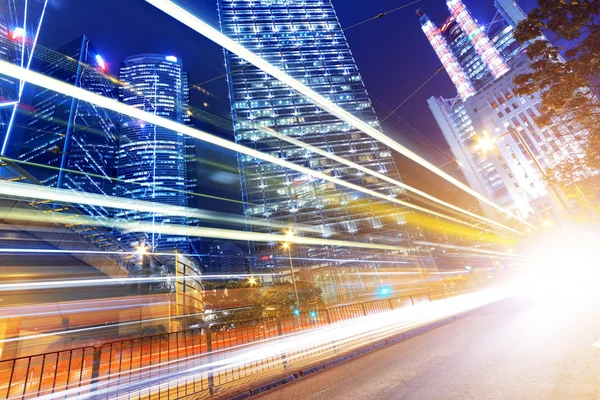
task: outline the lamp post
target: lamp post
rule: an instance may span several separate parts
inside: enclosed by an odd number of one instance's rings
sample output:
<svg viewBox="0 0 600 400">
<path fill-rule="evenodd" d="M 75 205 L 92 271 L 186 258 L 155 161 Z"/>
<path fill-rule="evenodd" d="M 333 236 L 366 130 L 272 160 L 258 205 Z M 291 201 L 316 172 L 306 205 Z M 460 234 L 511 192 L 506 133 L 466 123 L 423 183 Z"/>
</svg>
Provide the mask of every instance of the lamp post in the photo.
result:
<svg viewBox="0 0 600 400">
<path fill-rule="evenodd" d="M 148 254 L 148 248 L 145 243 L 146 242 L 141 242 L 137 248 L 137 252 L 141 259 L 141 275 L 142 279 L 137 286 L 141 296 L 140 302 L 141 302 L 145 302 L 149 300 L 143 296 L 150 294 L 150 284 L 148 280 L 150 273 L 150 260 Z M 140 329 L 142 329 L 144 320 L 143 315 L 143 305 L 140 303 L 139 308 L 139 319 Z"/>
<path fill-rule="evenodd" d="M 299 313 L 300 308 L 300 304 L 295 275 L 291 253 L 291 246 L 288 242 L 284 242 L 283 244 L 283 248 L 287 250 L 289 259 L 291 272 L 295 295 L 296 303 L 296 309 Z M 286 232 L 286 236 L 291 237 L 294 235 L 294 232 L 290 230 L 290 231 Z"/>
<path fill-rule="evenodd" d="M 148 248 L 145 243 L 146 242 L 142 242 L 137 248 L 137 253 L 139 254 L 141 263 L 141 274 L 142 278 L 148 278 L 150 275 L 150 259 L 148 255 Z M 144 280 L 140 284 L 140 291 L 142 295 L 149 294 L 150 283 Z"/>
</svg>

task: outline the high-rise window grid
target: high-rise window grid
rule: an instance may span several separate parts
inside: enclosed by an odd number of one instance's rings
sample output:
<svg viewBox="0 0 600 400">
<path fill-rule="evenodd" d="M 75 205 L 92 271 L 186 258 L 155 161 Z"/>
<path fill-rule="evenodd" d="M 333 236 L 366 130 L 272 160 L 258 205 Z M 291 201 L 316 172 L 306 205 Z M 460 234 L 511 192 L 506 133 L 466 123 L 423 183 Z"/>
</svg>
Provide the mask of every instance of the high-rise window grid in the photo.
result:
<svg viewBox="0 0 600 400">
<path fill-rule="evenodd" d="M 178 206 L 187 206 L 186 141 L 183 134 L 137 120 L 126 119 L 121 126 L 120 139 L 117 161 L 117 173 L 118 183 L 116 189 L 116 196 L 143 200 Z M 124 104 L 182 123 L 188 122 L 189 118 L 187 114 L 189 106 L 187 76 L 183 69 L 181 61 L 172 56 L 156 54 L 143 54 L 127 57 L 120 70 L 120 80 L 124 83 L 120 89 L 120 97 Z M 179 236 L 161 235 L 148 231 L 144 236 L 134 235 L 124 235 L 130 246 L 143 242 L 154 251 L 188 251 L 188 238 Z M 181 225 L 188 221 L 183 217 L 164 216 L 159 213 L 146 213 L 122 210 L 116 213 L 118 218 L 158 225 L 163 224 Z"/>
<path fill-rule="evenodd" d="M 219 0 L 221 28 L 225 34 L 312 89 L 377 129 L 379 124 L 347 43 L 330 1 L 318 0 L 293 1 L 287 0 Z M 388 148 L 312 104 L 292 89 L 248 64 L 236 55 L 226 52 L 232 108 L 237 142 L 287 160 L 395 197 L 403 196 L 403 191 L 332 160 L 309 152 L 257 130 L 251 124 L 260 124 L 399 180 L 395 163 Z M 324 181 L 241 155 L 239 161 L 242 178 L 242 193 L 245 202 L 252 203 L 245 208 L 246 215 L 267 218 L 291 224 L 304 224 L 320 227 L 322 237 L 404 245 L 408 241 L 400 208 L 355 192 L 349 191 Z M 279 258 L 277 244 L 271 246 L 254 244 L 255 266 L 260 268 L 285 267 L 287 260 Z M 321 254 L 320 259 L 353 258 L 357 252 L 342 248 L 320 248 L 310 247 L 296 253 L 303 256 Z M 258 231 L 278 233 L 267 228 Z M 340 263 L 324 263 L 329 267 Z M 300 261 L 307 266 L 309 261 Z"/>
</svg>

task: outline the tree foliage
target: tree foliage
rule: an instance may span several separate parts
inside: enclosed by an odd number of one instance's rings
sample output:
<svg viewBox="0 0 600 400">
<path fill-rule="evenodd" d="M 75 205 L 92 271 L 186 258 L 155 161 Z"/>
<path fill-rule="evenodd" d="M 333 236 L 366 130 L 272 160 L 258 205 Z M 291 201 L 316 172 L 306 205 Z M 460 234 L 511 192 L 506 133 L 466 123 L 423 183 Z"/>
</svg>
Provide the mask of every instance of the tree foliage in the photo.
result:
<svg viewBox="0 0 600 400">
<path fill-rule="evenodd" d="M 291 315 L 296 305 L 296 298 L 293 284 L 289 281 L 270 286 L 251 285 L 244 281 L 230 281 L 226 282 L 204 284 L 205 291 L 204 298 L 205 309 L 216 310 L 234 310 L 236 311 L 217 312 L 215 317 L 211 322 L 227 323 L 237 321 L 251 320 L 268 317 L 275 317 Z M 296 284 L 301 311 L 305 312 L 320 308 L 324 305 L 321 298 L 322 291 L 313 282 L 300 280 Z"/>
<path fill-rule="evenodd" d="M 533 41 L 527 49 L 527 55 L 533 60 L 531 72 L 517 76 L 514 81 L 517 86 L 516 92 L 519 96 L 540 92 L 542 117 L 537 119 L 536 123 L 541 126 L 560 126 L 577 131 L 587 132 L 588 136 L 570 137 L 568 139 L 587 142 L 582 155 L 575 154 L 567 164 L 558 166 L 559 172 L 565 178 L 574 177 L 573 173 L 582 168 L 600 168 L 600 0 L 538 0 L 538 5 L 516 29 L 515 38 L 522 43 Z M 560 47 L 546 40 L 540 40 L 541 35 L 553 35 L 557 42 L 565 45 Z M 581 163 L 572 162 L 579 158 Z M 564 59 L 560 54 L 564 50 Z"/>
</svg>

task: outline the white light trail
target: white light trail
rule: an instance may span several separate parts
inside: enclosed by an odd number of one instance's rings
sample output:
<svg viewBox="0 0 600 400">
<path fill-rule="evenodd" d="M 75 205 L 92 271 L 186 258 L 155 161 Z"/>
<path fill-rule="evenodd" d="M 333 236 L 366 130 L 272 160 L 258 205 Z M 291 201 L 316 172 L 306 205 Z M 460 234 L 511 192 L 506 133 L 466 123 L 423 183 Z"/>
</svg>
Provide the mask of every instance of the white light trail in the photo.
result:
<svg viewBox="0 0 600 400">
<path fill-rule="evenodd" d="M 293 257 L 293 260 L 319 261 L 334 262 L 350 262 L 363 263 L 378 264 L 382 263 L 393 264 L 413 264 L 408 261 L 395 261 L 370 259 L 350 259 L 334 258 L 336 259 L 323 258 Z M 290 257 L 274 257 L 275 259 L 288 260 Z M 403 259 L 409 258 L 409 256 L 403 256 Z"/>
<path fill-rule="evenodd" d="M 25 84 L 25 82 L 21 79 L 19 86 L 18 100 L 14 106 L 9 123 L 6 129 L 6 135 L 0 151 L 0 155 L 4 155 L 7 147 L 16 115 L 18 105 L 21 100 Z M 42 24 L 49 0 L 44 0 L 44 2 L 38 23 L 36 33 L 35 33 L 31 49 L 27 63 L 26 69 L 30 69 L 37 44 Z M 26 29 L 28 6 L 27 0 L 25 0 L 24 17 L 22 41 L 21 68 L 23 68 L 24 57 L 25 53 L 25 45 L 27 33 Z"/>
<path fill-rule="evenodd" d="M 31 199 L 59 201 L 58 202 L 90 205 L 110 208 L 165 215 L 182 216 L 190 218 L 197 218 L 203 220 L 230 223 L 244 226 L 248 224 L 265 227 L 284 229 L 289 229 L 290 225 L 253 218 L 245 218 L 230 214 L 152 202 L 69 190 L 16 182 L 0 181 L 0 195 L 11 197 L 23 197 Z M 294 229 L 316 233 L 322 233 L 320 229 L 299 224 L 294 225 Z"/>
<path fill-rule="evenodd" d="M 522 218 L 499 206 L 491 200 L 454 178 L 415 153 L 389 138 L 385 135 L 306 86 L 220 32 L 185 9 L 168 0 L 145 0 L 150 4 L 229 51 L 233 53 L 292 88 L 309 99 L 317 106 L 346 122 L 357 129 L 379 141 L 451 183 L 467 193 L 493 207 L 511 218 L 516 219 L 532 228 L 537 229 Z"/>
<path fill-rule="evenodd" d="M 120 371 L 111 375 L 110 380 L 106 379 L 93 385 L 94 390 L 83 394 L 81 387 L 40 396 L 39 399 L 46 400 L 61 398 L 87 399 L 99 396 L 123 396 L 128 398 L 142 393 L 149 396 L 159 390 L 188 384 L 191 377 L 206 374 L 210 371 L 215 376 L 226 371 L 243 370 L 246 384 L 247 377 L 253 373 L 260 374 L 263 368 L 280 368 L 284 371 L 283 362 L 284 357 L 289 369 L 297 361 L 320 355 L 320 361 L 336 354 L 344 353 L 425 325 L 499 301 L 513 294 L 513 289 L 510 285 L 461 295 L 446 299 L 418 304 L 395 310 L 326 325 L 215 352 L 152 364 L 153 371 L 158 370 L 165 373 L 166 377 L 161 373 L 148 374 L 146 367 Z M 85 385 L 86 392 L 90 385 Z M 124 382 L 118 381 L 121 376 Z"/>
<path fill-rule="evenodd" d="M 0 319 L 11 319 L 35 317 L 37 316 L 46 317 L 56 315 L 61 316 L 72 314 L 91 313 L 96 312 L 121 310 L 146 307 L 170 305 L 170 302 L 153 302 L 155 303 L 143 304 L 117 305 L 98 307 L 86 307 L 79 309 L 62 310 L 62 309 L 55 311 L 48 311 L 32 312 L 23 314 L 19 314 L 16 308 L 10 310 L 14 313 L 11 315 L 0 315 Z M 115 324 L 111 324 L 113 327 Z"/>
<path fill-rule="evenodd" d="M 407 253 L 408 249 L 402 246 L 382 245 L 371 243 L 324 239 L 311 237 L 279 235 L 264 233 L 201 227 L 192 227 L 181 225 L 156 225 L 149 223 L 107 220 L 101 221 L 81 216 L 70 218 L 54 213 L 47 215 L 32 215 L 26 212 L 11 211 L 10 215 L 11 219 L 22 218 L 31 221 L 51 221 L 55 223 L 75 223 L 93 226 L 105 226 L 110 222 L 111 227 L 126 232 L 134 232 L 145 233 L 149 232 L 180 236 L 188 236 L 221 239 L 264 242 L 272 244 L 289 242 L 293 244 L 306 245 L 332 246 L 386 250 L 402 253 Z"/>
<path fill-rule="evenodd" d="M 349 247 L 404 252 L 408 251 L 407 247 L 388 245 L 383 245 L 371 243 L 324 239 L 308 237 L 282 235 L 254 232 L 228 230 L 216 228 L 194 227 L 175 225 L 155 225 L 144 223 L 115 223 L 116 226 L 124 231 L 137 232 L 149 232 L 173 235 L 223 239 L 272 243 L 283 243 L 288 242 L 293 244 Z"/>
<path fill-rule="evenodd" d="M 150 318 L 141 320 L 113 323 L 115 324 L 86 327 L 48 333 L 43 333 L 9 338 L 0 340 L 0 344 L 7 343 L 20 342 L 37 339 L 41 339 L 50 337 L 54 337 L 62 335 L 68 335 L 76 333 L 92 332 L 104 329 L 117 327 L 122 327 L 134 325 L 140 325 L 140 323 L 154 322 L 167 320 L 180 319 L 193 316 L 203 315 L 205 312 L 199 313 L 192 313 L 181 315 L 174 315 L 162 317 Z M 222 312 L 221 310 L 216 312 Z"/>
<path fill-rule="evenodd" d="M 126 252 L 124 251 L 114 251 L 92 250 L 67 250 L 45 249 L 34 249 L 12 248 L 0 248 L 0 253 L 15 253 L 26 254 L 30 253 L 37 254 L 107 254 L 130 255 L 139 255 L 139 251 Z M 194 256 L 198 256 L 198 254 L 194 254 L 159 252 L 148 252 L 147 254 L 151 255 L 164 256 L 176 256 L 176 255 L 189 257 Z"/>
<path fill-rule="evenodd" d="M 464 209 L 439 199 L 431 195 L 385 175 L 324 150 L 288 136 L 282 134 L 268 127 L 261 126 L 260 124 L 250 122 L 251 126 L 272 136 L 315 153 L 329 158 L 333 160 L 356 169 L 401 188 L 414 193 L 429 200 L 474 218 L 507 230 L 520 235 L 523 235 L 516 230 L 497 222 L 476 214 Z M 467 225 L 473 227 L 472 224 L 452 218 L 452 221 Z M 415 206 L 410 205 L 412 209 Z"/>
<path fill-rule="evenodd" d="M 442 244 L 433 242 L 419 241 L 412 242 L 416 245 L 420 245 L 432 247 L 438 247 L 450 249 L 460 250 L 477 253 L 494 255 L 509 258 L 524 258 L 524 256 L 522 255 L 510 253 L 506 253 L 495 251 L 487 250 L 483 250 L 470 247 L 459 246 L 447 244 Z"/>
<path fill-rule="evenodd" d="M 38 73 L 20 68 L 4 61 L 0 60 L 0 73 L 19 79 L 24 80 L 34 85 L 73 97 L 154 125 L 160 126 L 212 144 L 281 166 L 326 181 L 394 203 L 463 224 L 460 220 L 442 214 L 395 198 L 328 175 L 261 152 L 229 141 L 199 130 L 119 102 L 96 94 L 83 89 L 48 77 Z"/>
<path fill-rule="evenodd" d="M 22 218 L 31 221 L 41 221 L 66 224 L 83 224 L 93 226 L 104 226 L 109 225 L 124 232 L 157 233 L 179 236 L 187 236 L 246 241 L 266 242 L 271 244 L 288 242 L 292 244 L 307 245 L 332 246 L 386 250 L 402 253 L 408 253 L 407 247 L 371 243 L 324 239 L 311 237 L 280 235 L 247 231 L 200 227 L 193 227 L 182 225 L 169 225 L 165 224 L 157 225 L 148 223 L 114 220 L 108 219 L 101 221 L 92 218 L 80 216 L 71 219 L 69 215 L 56 215 L 56 213 L 38 215 L 23 211 L 10 210 L 10 219 Z"/>
<path fill-rule="evenodd" d="M 75 287 L 104 286 L 139 283 L 155 283 L 188 280 L 208 280 L 231 279 L 241 279 L 253 277 L 271 277 L 281 275 L 277 273 L 271 273 L 267 274 L 238 274 L 204 275 L 167 276 L 157 277 L 141 277 L 97 279 L 84 279 L 62 280 L 58 281 L 54 280 L 48 280 L 32 282 L 25 282 L 0 284 L 0 292 L 5 291 L 12 291 L 42 289 L 51 289 Z"/>
</svg>

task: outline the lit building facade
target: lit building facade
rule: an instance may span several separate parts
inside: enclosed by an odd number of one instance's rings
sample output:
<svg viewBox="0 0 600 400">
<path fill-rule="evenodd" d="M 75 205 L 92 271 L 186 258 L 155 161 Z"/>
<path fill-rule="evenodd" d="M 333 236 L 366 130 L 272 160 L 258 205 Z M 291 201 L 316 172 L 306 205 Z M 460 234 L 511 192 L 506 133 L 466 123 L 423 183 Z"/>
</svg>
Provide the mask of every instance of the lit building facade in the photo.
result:
<svg viewBox="0 0 600 400">
<path fill-rule="evenodd" d="M 4 142 L 14 107 L 14 103 L 18 101 L 19 85 L 18 81 L 12 78 L 0 74 L 0 146 Z M 16 42 L 18 38 L 3 22 L 5 21 L 0 21 L 0 59 L 12 63 L 16 62 L 17 58 L 18 42 Z"/>
<path fill-rule="evenodd" d="M 513 80 L 517 75 L 530 71 L 531 62 L 524 54 L 525 45 L 518 44 L 513 37 L 514 27 L 527 16 L 512 0 L 495 0 L 498 13 L 492 22 L 485 26 L 477 25 L 461 0 L 447 0 L 451 15 L 438 33 L 461 67 L 457 73 L 465 75 L 475 91 L 466 96 L 461 93 L 461 87 L 456 85 L 459 95 L 456 99 L 430 98 L 428 104 L 454 155 L 460 162 L 465 177 L 470 186 L 492 199 L 498 204 L 526 218 L 532 216 L 537 219 L 553 218 L 570 206 L 558 190 L 553 190 L 546 182 L 542 173 L 582 151 L 580 142 L 572 140 L 576 133 L 573 127 L 541 128 L 536 125 L 535 118 L 539 116 L 540 98 L 538 94 L 520 97 L 515 95 Z M 482 203 L 482 208 L 488 217 L 498 220 L 504 219 L 494 209 Z M 423 30 L 430 39 L 431 21 L 419 11 Z M 429 39 L 435 50 L 439 44 Z"/>
<path fill-rule="evenodd" d="M 187 206 L 186 181 L 186 140 L 183 134 L 140 121 L 127 119 L 121 125 L 117 162 L 117 175 L 116 196 L 142 200 L 178 206 Z M 173 56 L 154 54 L 143 54 L 127 57 L 120 70 L 120 79 L 123 83 L 120 94 L 121 100 L 124 104 L 182 123 L 189 123 L 188 110 L 189 106 L 187 74 L 183 70 L 182 61 Z M 133 246 L 143 243 L 155 252 L 171 252 L 176 249 L 187 254 L 189 245 L 187 237 L 156 234 L 152 232 L 147 232 L 142 236 L 129 234 L 124 240 Z M 183 225 L 188 221 L 183 217 L 166 216 L 155 213 L 147 213 L 132 211 L 118 211 L 116 217 L 136 221 L 158 225 L 162 224 Z"/>
<path fill-rule="evenodd" d="M 1 0 L 0 5 L 0 59 L 28 69 L 31 64 L 34 53 L 37 49 L 37 42 L 48 0 L 30 2 L 19 0 Z M 21 102 L 25 82 L 5 76 L 0 74 L 0 155 L 14 157 L 18 155 L 20 137 L 13 138 L 13 131 L 19 130 L 15 126 L 20 107 L 24 106 Z"/>
<path fill-rule="evenodd" d="M 275 138 L 253 128 L 252 124 L 260 124 L 399 180 L 399 174 L 389 148 L 322 110 L 276 79 L 251 66 L 234 54 L 225 52 L 236 139 L 238 143 L 385 194 L 394 197 L 403 197 L 403 190 L 329 159 Z M 283 1 L 261 0 L 218 0 L 222 32 L 248 49 L 375 128 L 380 126 L 345 37 L 330 0 Z M 240 154 L 239 163 L 246 216 L 264 218 L 293 226 L 298 224 L 319 227 L 320 237 L 407 246 L 412 238 L 404 226 L 403 209 L 364 194 L 345 190 L 327 182 Z M 341 286 L 354 288 L 365 284 L 358 277 L 361 270 L 377 271 L 382 265 L 376 261 L 402 256 L 401 252 L 384 254 L 346 248 L 309 246 L 291 246 L 294 265 L 304 274 L 311 270 L 311 278 L 326 290 Z M 278 271 L 289 270 L 288 253 L 277 243 L 268 245 L 255 243 L 250 245 L 254 268 Z M 252 228 L 260 232 L 282 233 L 279 229 Z M 344 297 L 335 293 L 324 293 L 330 299 Z"/>
<path fill-rule="evenodd" d="M 211 273 L 216 274 L 230 275 L 233 274 L 244 274 L 246 271 L 246 261 L 245 263 L 246 256 L 241 248 L 229 242 L 225 242 L 221 243 L 215 243 L 210 245 L 209 252 L 209 265 Z"/>
<path fill-rule="evenodd" d="M 84 192 L 111 195 L 114 189 L 114 169 L 120 120 L 117 114 L 85 102 L 45 89 L 38 89 L 33 96 L 32 107 L 19 154 L 19 159 L 28 163 L 22 167 L 42 183 L 50 186 Z M 51 62 L 44 62 L 40 68 L 43 74 L 95 93 L 107 98 L 118 99 L 117 85 L 104 74 L 106 65 L 100 54 L 96 51 L 86 36 L 82 36 L 59 49 L 58 52 L 69 57 L 56 58 Z M 92 216 L 108 217 L 109 212 L 101 207 L 81 206 Z M 37 168 L 34 164 L 42 165 Z"/>
</svg>

